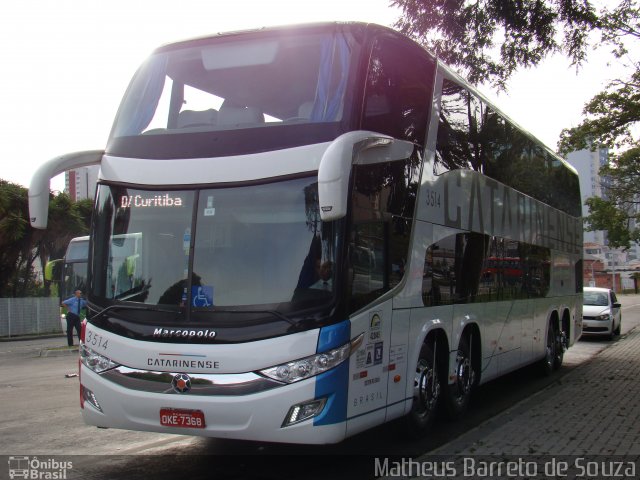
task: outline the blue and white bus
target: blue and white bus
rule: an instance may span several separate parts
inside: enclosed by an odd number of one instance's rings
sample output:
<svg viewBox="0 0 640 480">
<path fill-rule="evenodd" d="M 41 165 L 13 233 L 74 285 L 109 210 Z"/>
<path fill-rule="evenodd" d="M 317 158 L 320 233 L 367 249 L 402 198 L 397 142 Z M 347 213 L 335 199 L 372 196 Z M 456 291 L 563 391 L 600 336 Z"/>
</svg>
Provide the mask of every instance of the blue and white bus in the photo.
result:
<svg viewBox="0 0 640 480">
<path fill-rule="evenodd" d="M 51 160 L 35 174 L 30 191 L 32 225 L 45 227 L 49 178 L 69 167 L 92 164 L 101 165 L 90 245 L 89 316 L 81 350 L 81 403 L 85 422 L 95 426 L 251 440 L 317 444 L 334 442 L 402 416 L 412 434 L 425 434 L 437 414 L 462 415 L 475 386 L 536 361 L 548 374 L 561 365 L 564 351 L 581 335 L 582 248 L 581 205 L 577 172 L 416 43 L 388 28 L 362 23 L 330 23 L 237 32 L 166 45 L 156 50 L 136 73 L 122 101 L 105 150 L 74 153 Z M 135 253 L 116 255 L 125 238 L 136 238 Z"/>
</svg>

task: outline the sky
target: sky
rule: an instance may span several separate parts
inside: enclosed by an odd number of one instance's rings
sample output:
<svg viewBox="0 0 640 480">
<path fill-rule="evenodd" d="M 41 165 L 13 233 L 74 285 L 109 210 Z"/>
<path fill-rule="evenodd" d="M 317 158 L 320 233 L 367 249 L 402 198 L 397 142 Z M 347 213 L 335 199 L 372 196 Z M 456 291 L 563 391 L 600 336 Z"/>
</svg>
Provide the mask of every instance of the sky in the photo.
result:
<svg viewBox="0 0 640 480">
<path fill-rule="evenodd" d="M 134 72 L 154 48 L 166 43 L 221 32 L 266 26 L 319 21 L 367 21 L 391 27 L 401 12 L 390 7 L 387 0 L 229 0 L 21 0 L 0 3 L 0 147 L 4 153 L 0 169 L 0 179 L 28 186 L 34 172 L 41 164 L 54 157 L 68 152 L 104 148 L 120 100 Z M 509 92 L 498 94 L 486 86 L 479 89 L 505 113 L 555 150 L 561 129 L 578 125 L 584 104 L 616 76 L 616 66 L 608 66 L 609 55 L 602 52 L 589 57 L 589 62 L 578 74 L 565 58 L 555 55 L 536 68 L 518 72 L 508 84 Z M 51 190 L 63 191 L 64 177 L 60 175 L 51 181 Z"/>
</svg>

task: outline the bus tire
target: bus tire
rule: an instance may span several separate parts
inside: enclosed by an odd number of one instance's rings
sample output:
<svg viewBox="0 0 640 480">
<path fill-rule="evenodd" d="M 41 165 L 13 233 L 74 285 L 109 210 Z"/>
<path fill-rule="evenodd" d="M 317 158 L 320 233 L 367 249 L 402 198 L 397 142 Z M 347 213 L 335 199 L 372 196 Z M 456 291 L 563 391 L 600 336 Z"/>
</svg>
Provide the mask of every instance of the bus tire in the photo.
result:
<svg viewBox="0 0 640 480">
<path fill-rule="evenodd" d="M 545 345 L 545 356 L 540 360 L 539 365 L 542 375 L 548 376 L 552 374 L 555 369 L 555 366 L 557 358 L 557 353 L 556 353 L 558 344 L 556 336 L 554 324 L 550 320 L 548 327 Z"/>
<path fill-rule="evenodd" d="M 406 417 L 406 429 L 410 436 L 418 438 L 424 435 L 432 424 L 436 416 L 440 401 L 441 391 L 441 386 L 440 377 L 438 369 L 439 362 L 434 358 L 435 354 L 434 350 L 435 340 L 423 343 L 415 369 L 414 379 L 413 400 L 411 410 Z"/>
<path fill-rule="evenodd" d="M 445 390 L 445 403 L 448 415 L 452 419 L 459 419 L 467 410 L 473 388 L 476 383 L 476 374 L 471 356 L 471 348 L 472 340 L 470 334 L 466 334 L 461 337 L 456 356 L 455 369 L 455 380 L 452 384 L 447 383 Z"/>
<path fill-rule="evenodd" d="M 558 331 L 555 335 L 556 342 L 555 343 L 555 353 L 553 367 L 554 370 L 558 370 L 562 366 L 564 354 L 567 346 L 567 337 L 565 331 Z"/>
</svg>

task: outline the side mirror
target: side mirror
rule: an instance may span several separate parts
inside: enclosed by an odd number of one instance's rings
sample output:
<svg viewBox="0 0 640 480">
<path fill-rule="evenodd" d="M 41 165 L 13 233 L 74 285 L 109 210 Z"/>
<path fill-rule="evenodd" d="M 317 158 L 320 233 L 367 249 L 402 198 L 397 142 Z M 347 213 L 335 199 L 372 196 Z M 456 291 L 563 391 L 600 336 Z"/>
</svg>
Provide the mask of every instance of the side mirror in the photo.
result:
<svg viewBox="0 0 640 480">
<path fill-rule="evenodd" d="M 55 176 L 68 170 L 85 166 L 100 164 L 104 151 L 102 150 L 93 150 L 66 154 L 52 159 L 39 167 L 33 175 L 29 188 L 29 212 L 31 227 L 39 229 L 43 229 L 47 228 L 50 185 L 50 179 Z"/>
<path fill-rule="evenodd" d="M 392 137 L 378 133 L 367 131 L 355 131 L 343 134 L 334 140 L 329 146 L 321 158 L 318 173 L 318 193 L 320 209 L 320 216 L 323 221 L 337 220 L 345 216 L 347 211 L 349 183 L 352 165 L 357 164 L 369 164 L 382 163 L 409 158 L 414 150 L 414 144 L 407 141 L 397 140 Z"/>
<path fill-rule="evenodd" d="M 61 276 L 61 269 L 63 265 L 63 259 L 55 259 L 57 260 L 52 260 L 46 263 L 44 271 L 44 279 L 47 281 L 53 281 L 58 280 Z"/>
<path fill-rule="evenodd" d="M 615 308 L 621 308 L 621 303 L 615 302 L 617 303 L 613 303 L 612 307 Z"/>
</svg>

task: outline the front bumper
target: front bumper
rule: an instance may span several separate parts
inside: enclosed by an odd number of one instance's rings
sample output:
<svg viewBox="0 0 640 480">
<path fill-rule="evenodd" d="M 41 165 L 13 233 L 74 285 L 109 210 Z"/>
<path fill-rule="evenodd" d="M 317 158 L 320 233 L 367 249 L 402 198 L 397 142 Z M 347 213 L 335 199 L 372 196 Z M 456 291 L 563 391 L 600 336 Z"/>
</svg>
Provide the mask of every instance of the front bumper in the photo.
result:
<svg viewBox="0 0 640 480">
<path fill-rule="evenodd" d="M 613 321 L 611 318 L 607 320 L 597 320 L 593 319 L 583 318 L 583 329 L 582 331 L 583 335 L 592 336 L 601 336 L 610 335 L 612 331 L 613 327 Z"/>
<path fill-rule="evenodd" d="M 86 424 L 102 427 L 234 439 L 277 442 L 314 444 L 337 443 L 346 437 L 346 421 L 325 425 L 314 425 L 314 418 L 283 428 L 283 420 L 293 405 L 316 398 L 315 378 L 288 385 L 247 394 L 233 395 L 181 395 L 174 392 L 151 392 L 127 388 L 81 365 L 81 381 L 83 388 L 89 389 L 98 401 L 102 412 L 93 407 L 89 402 L 85 402 L 82 412 Z M 160 424 L 160 412 L 163 408 L 199 410 L 204 413 L 206 427 L 201 429 L 164 426 Z M 328 398 L 325 409 L 331 408 L 333 398 Z"/>
</svg>

